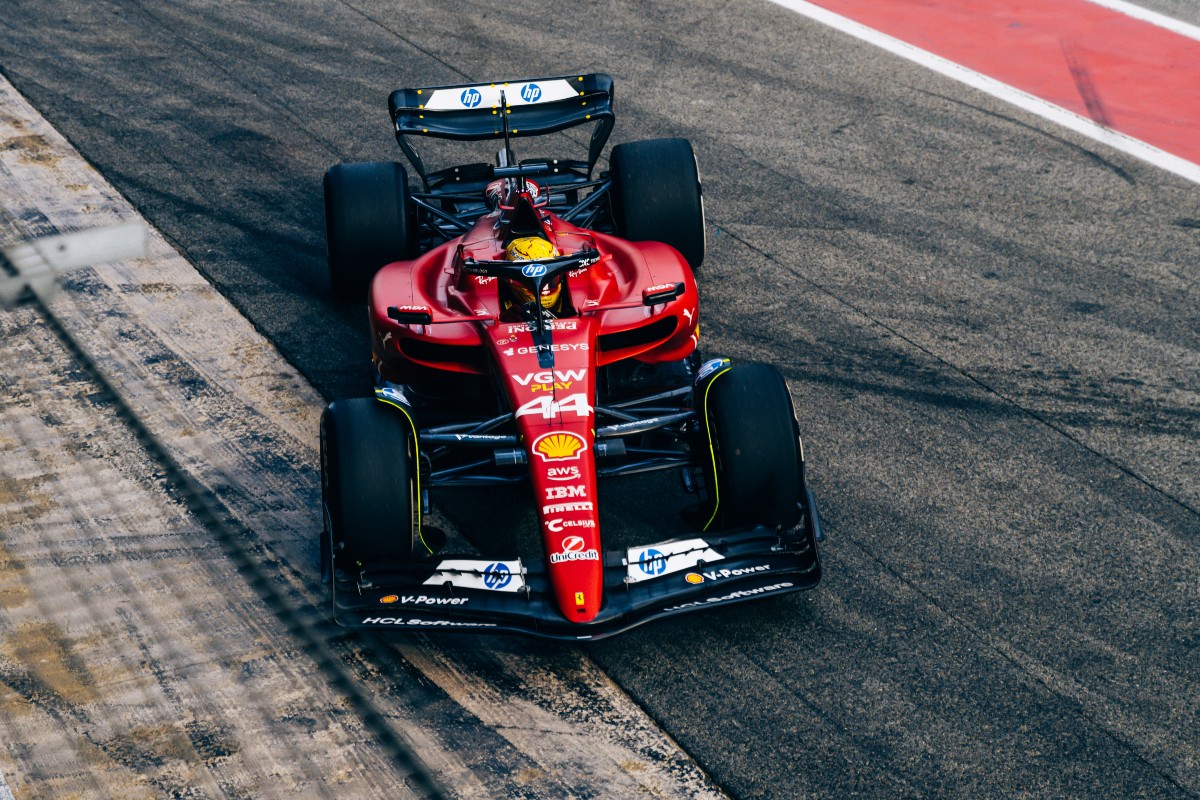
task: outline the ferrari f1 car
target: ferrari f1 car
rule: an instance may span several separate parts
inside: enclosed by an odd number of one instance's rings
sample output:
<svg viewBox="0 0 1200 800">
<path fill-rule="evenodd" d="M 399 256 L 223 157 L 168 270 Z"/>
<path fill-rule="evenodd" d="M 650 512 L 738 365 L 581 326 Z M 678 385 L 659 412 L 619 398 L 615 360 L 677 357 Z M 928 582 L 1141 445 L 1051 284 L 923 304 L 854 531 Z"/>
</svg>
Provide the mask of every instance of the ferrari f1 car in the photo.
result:
<svg viewBox="0 0 1200 800">
<path fill-rule="evenodd" d="M 413 185 L 400 162 L 342 163 L 323 176 L 328 256 L 332 289 L 345 300 L 367 302 L 376 382 L 374 397 L 336 400 L 325 410 L 320 427 L 324 526 L 321 544 L 323 579 L 331 585 L 335 618 L 343 625 L 390 629 L 512 632 L 568 640 L 599 639 L 657 618 L 814 587 L 821 576 L 816 544 L 821 534 L 788 389 L 776 367 L 698 356 L 698 293 L 694 275 L 705 255 L 705 225 L 697 163 L 688 140 L 640 140 L 612 147 L 606 173 L 596 168 L 614 124 L 613 85 L 608 74 L 397 90 L 388 99 L 397 140 L 420 181 Z M 423 523 L 439 487 L 480 487 L 523 484 L 534 493 L 542 557 L 482 558 L 476 553 L 438 553 L 445 540 Z M 605 548 L 597 491 L 600 478 L 675 469 L 698 498 L 690 512 L 692 534 L 618 549 Z M 497 145 L 494 163 L 472 163 L 430 171 L 412 144 L 418 136 Z M 514 142 L 592 124 L 586 160 L 516 159 Z"/>
</svg>

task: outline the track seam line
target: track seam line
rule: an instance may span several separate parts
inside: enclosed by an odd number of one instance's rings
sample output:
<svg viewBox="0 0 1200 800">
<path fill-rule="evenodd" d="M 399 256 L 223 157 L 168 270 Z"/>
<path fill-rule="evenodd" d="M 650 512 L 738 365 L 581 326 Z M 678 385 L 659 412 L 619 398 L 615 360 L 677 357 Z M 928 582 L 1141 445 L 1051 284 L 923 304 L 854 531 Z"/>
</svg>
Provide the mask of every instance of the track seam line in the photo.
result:
<svg viewBox="0 0 1200 800">
<path fill-rule="evenodd" d="M 772 255 L 755 246 L 726 227 L 717 226 L 723 233 L 799 280 L 861 316 L 960 376 L 984 391 L 1007 404 L 1086 451 L 1098 457 L 1152 491 L 1193 515 L 1200 516 L 1200 509 L 1194 508 L 1185 501 L 1173 495 L 1131 469 L 1079 439 L 1068 430 L 1034 410 L 1027 407 L 926 347 L 805 275 L 797 269 L 783 264 Z"/>
<path fill-rule="evenodd" d="M 1105 736 L 1171 785 L 1190 797 L 1200 797 L 1200 795 L 1180 783 L 1179 779 L 1162 767 L 1151 761 L 1126 738 L 1121 737 L 1106 724 L 1088 712 L 1084 703 L 1052 685 L 1045 674 L 1054 672 L 1049 666 L 1039 672 L 1012 653 L 1019 652 L 998 645 L 995 638 L 984 633 L 982 629 L 946 608 L 914 581 L 898 572 L 850 533 L 839 534 L 867 558 L 876 563 L 878 567 L 926 601 L 932 607 L 961 627 L 984 646 L 1017 670 L 1043 687 L 1053 696 L 1060 698 L 1076 708 L 1075 715 L 1098 728 Z M 825 521 L 825 527 L 837 532 L 837 525 Z"/>
<path fill-rule="evenodd" d="M 1076 715 L 1096 726 L 1111 740 L 1127 751 L 1170 784 L 1191 797 L 1200 796 L 1181 784 L 1176 777 L 1148 759 L 1128 741 L 1119 737 L 1107 725 L 1090 715 L 1082 703 L 1053 686 L 1047 678 L 995 643 L 993 638 L 985 635 L 978 627 L 944 607 L 936 598 L 911 579 L 898 572 L 851 533 L 838 533 L 888 574 L 922 598 L 931 606 L 959 625 L 989 649 L 1055 696 L 1067 701 L 1077 708 Z M 986 384 L 966 371 L 936 354 L 798 271 L 781 263 L 770 254 L 756 247 L 726 227 L 717 226 L 722 232 L 771 263 L 908 344 L 985 391 L 1085 450 L 1100 457 L 1104 461 L 1190 513 L 1200 515 L 1198 511 L 1107 456 L 1075 438 L 1068 432 Z M 827 520 L 824 526 L 835 534 L 838 530 L 838 525 Z"/>
</svg>

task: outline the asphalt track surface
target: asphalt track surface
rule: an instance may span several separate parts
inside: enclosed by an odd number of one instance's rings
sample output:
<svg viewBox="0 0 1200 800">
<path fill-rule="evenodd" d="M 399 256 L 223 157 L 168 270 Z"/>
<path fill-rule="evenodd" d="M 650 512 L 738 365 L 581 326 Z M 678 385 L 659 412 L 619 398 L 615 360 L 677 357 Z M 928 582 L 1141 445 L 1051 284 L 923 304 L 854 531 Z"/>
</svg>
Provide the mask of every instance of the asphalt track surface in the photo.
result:
<svg viewBox="0 0 1200 800">
<path fill-rule="evenodd" d="M 0 19 L 0 70 L 330 399 L 367 390 L 363 314 L 328 300 L 319 176 L 335 161 L 398 159 L 385 111 L 387 91 L 404 86 L 592 71 L 613 73 L 619 98 L 615 142 L 662 136 L 690 137 L 701 158 L 710 231 L 709 256 L 701 276 L 704 351 L 780 364 L 794 389 L 815 491 L 826 521 L 825 580 L 816 591 L 646 627 L 585 649 L 733 797 L 1200 796 L 1200 455 L 1200 188 L 765 3 L 505 4 L 503 11 L 464 3 L 34 3 L 6 4 Z M 602 490 L 613 537 L 635 536 L 683 503 L 662 483 L 619 482 Z M 454 520 L 465 530 L 490 531 L 489 508 L 458 503 Z"/>
</svg>

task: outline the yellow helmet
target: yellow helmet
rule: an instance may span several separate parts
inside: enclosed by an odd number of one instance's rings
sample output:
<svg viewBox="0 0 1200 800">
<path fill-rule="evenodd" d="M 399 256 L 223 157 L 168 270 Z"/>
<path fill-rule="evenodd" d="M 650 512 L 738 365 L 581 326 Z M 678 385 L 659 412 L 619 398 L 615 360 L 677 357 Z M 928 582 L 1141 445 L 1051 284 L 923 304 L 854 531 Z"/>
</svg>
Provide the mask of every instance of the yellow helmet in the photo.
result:
<svg viewBox="0 0 1200 800">
<path fill-rule="evenodd" d="M 548 241 L 540 237 L 531 236 L 514 239 L 506 249 L 506 258 L 511 261 L 524 261 L 550 259 L 560 255 L 558 249 Z M 559 275 L 544 283 L 541 288 L 540 305 L 548 310 L 557 304 L 562 290 L 562 276 Z M 517 281 L 510 281 L 509 286 L 516 299 L 522 304 L 534 301 L 533 294 L 528 287 Z"/>
<path fill-rule="evenodd" d="M 560 255 L 558 249 L 546 239 L 534 236 L 515 238 L 506 249 L 506 256 L 508 260 L 513 261 L 542 260 L 556 257 Z"/>
</svg>

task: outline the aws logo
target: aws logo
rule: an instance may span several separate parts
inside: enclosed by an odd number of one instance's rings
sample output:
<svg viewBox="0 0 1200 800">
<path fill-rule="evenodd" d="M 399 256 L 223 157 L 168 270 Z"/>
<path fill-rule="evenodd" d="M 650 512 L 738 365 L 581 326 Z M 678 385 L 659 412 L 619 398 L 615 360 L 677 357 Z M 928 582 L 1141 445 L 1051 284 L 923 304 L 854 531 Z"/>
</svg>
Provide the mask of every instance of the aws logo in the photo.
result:
<svg viewBox="0 0 1200 800">
<path fill-rule="evenodd" d="M 547 479 L 554 481 L 581 480 L 581 473 L 578 467 L 574 466 L 568 467 L 551 467 L 547 469 Z"/>
</svg>

